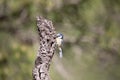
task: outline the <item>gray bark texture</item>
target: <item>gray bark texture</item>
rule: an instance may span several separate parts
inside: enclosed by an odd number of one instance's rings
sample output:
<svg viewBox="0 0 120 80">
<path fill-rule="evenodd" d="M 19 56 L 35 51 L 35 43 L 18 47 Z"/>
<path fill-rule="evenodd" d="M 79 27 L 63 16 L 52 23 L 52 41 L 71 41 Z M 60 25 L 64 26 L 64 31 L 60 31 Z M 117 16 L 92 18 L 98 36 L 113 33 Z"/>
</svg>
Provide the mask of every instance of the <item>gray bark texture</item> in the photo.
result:
<svg viewBox="0 0 120 80">
<path fill-rule="evenodd" d="M 35 65 L 32 72 L 33 78 L 33 80 L 50 80 L 49 74 L 48 73 L 51 61 L 54 54 L 56 42 L 56 33 L 54 28 L 52 24 L 52 21 L 45 19 L 41 17 L 37 17 L 37 23 L 38 31 L 40 39 L 40 46 L 38 51 L 37 56 L 35 60 Z"/>
</svg>

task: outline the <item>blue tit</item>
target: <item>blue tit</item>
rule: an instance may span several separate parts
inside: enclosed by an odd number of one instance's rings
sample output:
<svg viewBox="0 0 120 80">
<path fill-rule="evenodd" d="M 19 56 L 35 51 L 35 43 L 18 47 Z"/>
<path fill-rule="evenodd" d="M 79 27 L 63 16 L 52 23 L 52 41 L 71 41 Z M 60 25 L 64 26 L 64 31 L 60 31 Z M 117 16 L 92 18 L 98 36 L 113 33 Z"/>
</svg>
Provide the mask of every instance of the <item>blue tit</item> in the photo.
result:
<svg viewBox="0 0 120 80">
<path fill-rule="evenodd" d="M 59 55 L 61 59 L 63 57 L 62 48 L 61 49 L 63 42 L 63 35 L 64 34 L 58 33 L 56 39 L 57 44 L 59 51 Z"/>
</svg>

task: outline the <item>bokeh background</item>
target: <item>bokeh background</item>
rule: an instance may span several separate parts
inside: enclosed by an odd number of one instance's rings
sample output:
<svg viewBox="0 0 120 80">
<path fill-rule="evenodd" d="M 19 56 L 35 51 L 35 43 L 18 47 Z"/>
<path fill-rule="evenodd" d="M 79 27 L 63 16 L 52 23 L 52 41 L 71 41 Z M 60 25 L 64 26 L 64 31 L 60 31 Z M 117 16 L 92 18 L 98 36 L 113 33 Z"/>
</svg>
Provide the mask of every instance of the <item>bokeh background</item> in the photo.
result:
<svg viewBox="0 0 120 80">
<path fill-rule="evenodd" d="M 40 15 L 44 17 L 53 21 L 53 24 L 57 32 L 60 32 L 64 34 L 63 58 L 61 60 L 57 52 L 56 52 L 53 58 L 50 69 L 50 75 L 52 80 L 120 80 L 120 24 L 120 0 L 0 0 L 0 80 L 32 80 L 32 69 L 34 65 L 34 62 L 39 45 L 39 41 L 36 24 L 36 16 Z"/>
</svg>

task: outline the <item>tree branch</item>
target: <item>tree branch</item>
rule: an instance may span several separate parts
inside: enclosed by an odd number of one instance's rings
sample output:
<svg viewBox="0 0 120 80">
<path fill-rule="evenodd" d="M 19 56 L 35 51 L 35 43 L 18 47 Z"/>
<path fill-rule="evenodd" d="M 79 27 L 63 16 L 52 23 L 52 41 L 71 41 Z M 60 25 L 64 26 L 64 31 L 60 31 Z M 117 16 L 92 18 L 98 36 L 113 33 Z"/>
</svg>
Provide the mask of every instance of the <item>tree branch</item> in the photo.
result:
<svg viewBox="0 0 120 80">
<path fill-rule="evenodd" d="M 36 60 L 35 61 L 35 66 L 32 73 L 33 75 L 33 80 L 50 80 L 50 78 L 48 72 L 50 65 L 50 63 L 54 54 L 56 42 L 55 37 L 56 39 L 56 35 L 55 30 L 52 24 L 52 22 L 41 17 L 37 17 L 37 24 L 40 40 L 40 47 L 38 51 Z"/>
</svg>

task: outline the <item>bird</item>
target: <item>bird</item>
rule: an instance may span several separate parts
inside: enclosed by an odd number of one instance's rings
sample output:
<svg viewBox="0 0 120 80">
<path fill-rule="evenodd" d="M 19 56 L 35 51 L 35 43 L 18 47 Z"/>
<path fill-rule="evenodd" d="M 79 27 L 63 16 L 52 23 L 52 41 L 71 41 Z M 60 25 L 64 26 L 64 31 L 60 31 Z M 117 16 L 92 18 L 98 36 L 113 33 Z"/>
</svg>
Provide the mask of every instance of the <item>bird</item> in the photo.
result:
<svg viewBox="0 0 120 80">
<path fill-rule="evenodd" d="M 62 33 L 58 33 L 56 38 L 56 42 L 59 52 L 59 57 L 62 58 L 63 56 L 62 48 L 63 42 L 63 34 Z"/>
</svg>

